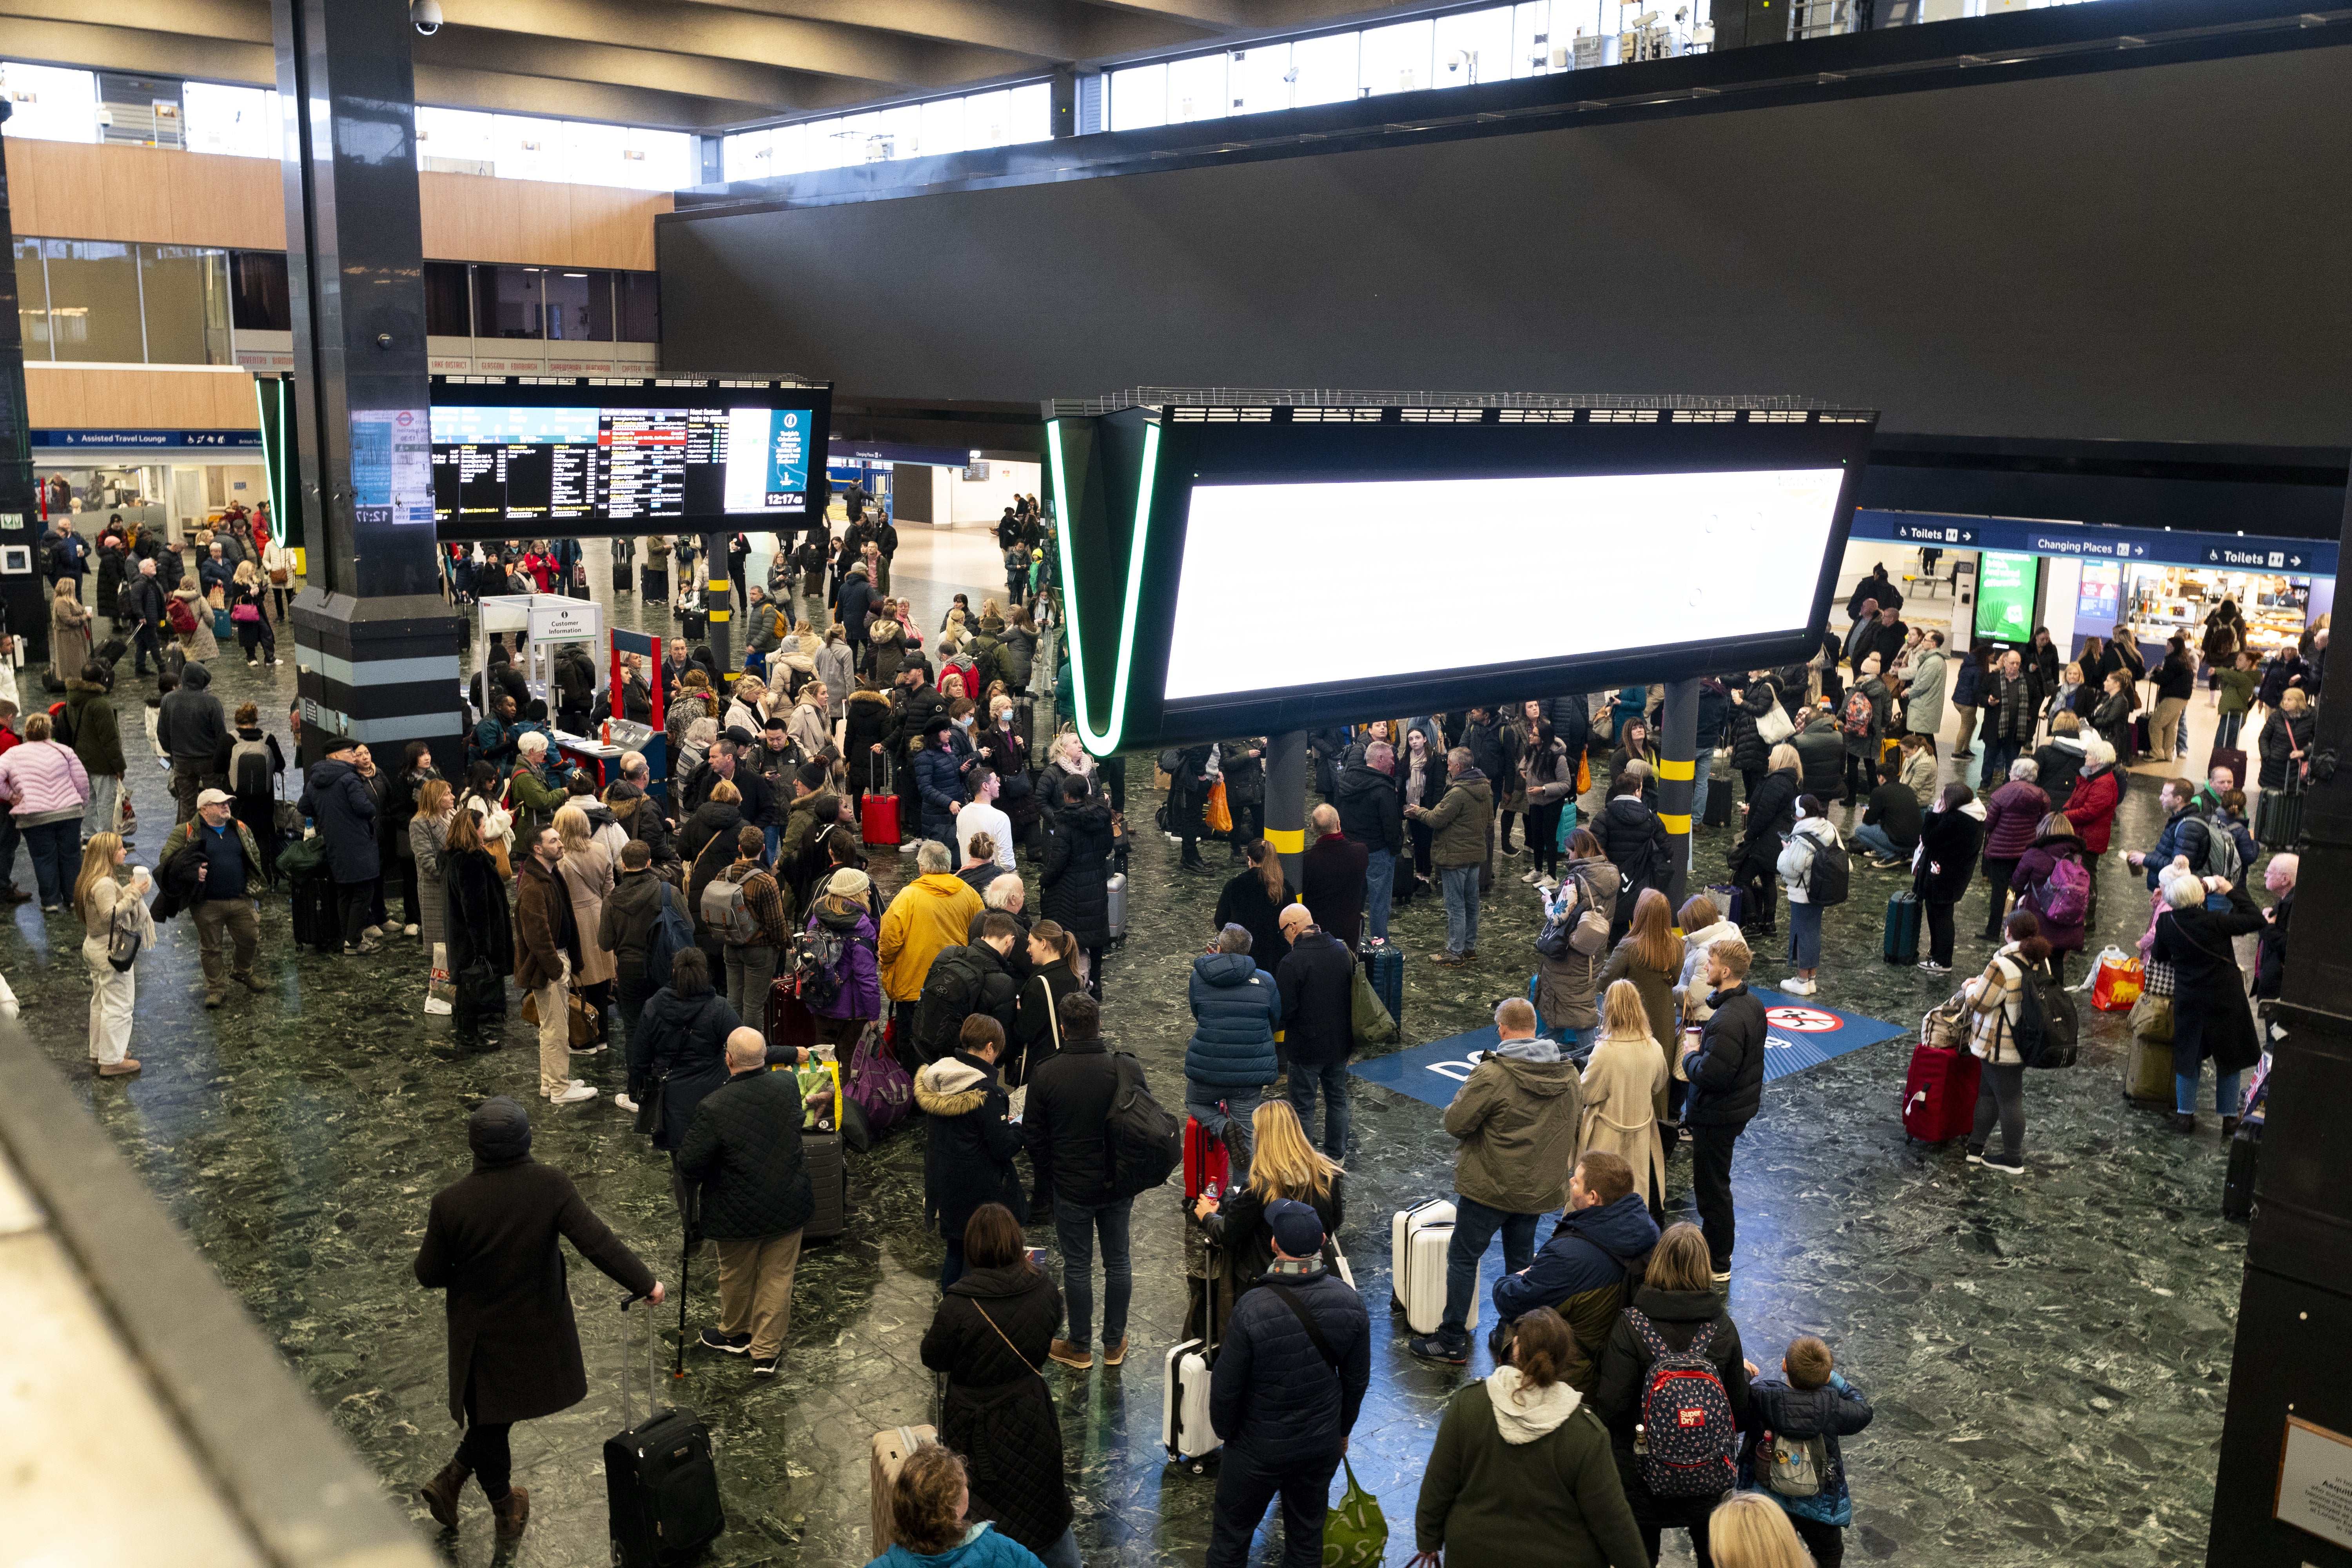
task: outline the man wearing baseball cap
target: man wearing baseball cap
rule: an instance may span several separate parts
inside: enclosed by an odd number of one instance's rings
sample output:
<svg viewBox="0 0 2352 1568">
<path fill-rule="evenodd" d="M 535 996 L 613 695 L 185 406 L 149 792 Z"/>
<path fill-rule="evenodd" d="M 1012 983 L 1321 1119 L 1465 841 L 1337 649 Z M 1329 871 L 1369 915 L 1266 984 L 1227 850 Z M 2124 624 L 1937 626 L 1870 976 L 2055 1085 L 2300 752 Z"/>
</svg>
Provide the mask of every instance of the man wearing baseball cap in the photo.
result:
<svg viewBox="0 0 2352 1568">
<path fill-rule="evenodd" d="M 1344 1453 L 1369 1382 L 1370 1336 L 1367 1313 L 1355 1290 L 1322 1266 L 1325 1236 L 1319 1215 L 1306 1203 L 1283 1198 L 1265 1205 L 1265 1221 L 1273 1237 L 1274 1263 L 1240 1298 L 1211 1377 L 1211 1422 L 1225 1437 L 1206 1568 L 1244 1568 L 1254 1535 L 1270 1500 L 1281 1494 L 1285 1519 L 1284 1568 L 1317 1568 L 1321 1562 L 1323 1528 L 1331 1479 Z"/>
<path fill-rule="evenodd" d="M 233 796 L 219 788 L 207 788 L 197 793 L 194 817 L 173 827 L 158 858 L 159 878 L 190 910 L 198 933 L 207 1009 L 223 1006 L 231 980 L 256 993 L 268 990 L 268 984 L 252 973 L 259 935 L 255 893 L 266 880 L 260 849 L 248 826 L 232 817 Z M 194 869 L 174 868 L 174 859 L 186 850 L 193 853 Z M 232 957 L 224 959 L 224 944 L 232 947 Z"/>
</svg>

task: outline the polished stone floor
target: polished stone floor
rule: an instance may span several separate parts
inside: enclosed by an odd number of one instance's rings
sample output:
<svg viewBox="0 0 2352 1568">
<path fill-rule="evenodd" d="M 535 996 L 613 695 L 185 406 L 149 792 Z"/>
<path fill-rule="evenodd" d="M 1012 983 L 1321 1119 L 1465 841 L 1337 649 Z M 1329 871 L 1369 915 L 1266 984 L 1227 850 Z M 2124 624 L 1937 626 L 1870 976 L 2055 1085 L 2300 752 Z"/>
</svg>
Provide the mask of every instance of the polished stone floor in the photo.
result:
<svg viewBox="0 0 2352 1568">
<path fill-rule="evenodd" d="M 1850 1443 L 1857 1561 L 2168 1564 L 2202 1553 L 2244 1233 L 2217 1217 L 2223 1154 L 2211 1117 L 2189 1139 L 2119 1096 L 2120 1018 L 2090 1012 L 2082 1065 L 2030 1084 L 2029 1177 L 2012 1181 L 1906 1142 L 1896 1114 L 1908 1045 L 1900 1037 L 1771 1084 L 1738 1157 L 1740 1240 L 1731 1305 L 1753 1359 L 1768 1364 L 1792 1334 L 1821 1332 L 1880 1412 L 1869 1434 Z M 535 1058 L 529 1030 L 510 1021 L 505 1052 L 454 1065 L 431 1057 L 446 1021 L 423 1016 L 424 964 L 412 943 L 365 961 L 293 956 L 285 903 L 264 903 L 265 994 L 204 1012 L 192 931 L 174 921 L 141 966 L 133 1080 L 86 1079 L 79 925 L 19 905 L 0 931 L 0 963 L 56 1063 L 414 1517 L 431 1526 L 407 1489 L 447 1457 L 440 1305 L 408 1273 L 431 1193 L 467 1170 L 463 1120 L 484 1095 L 530 1089 Z M 782 1375 L 755 1384 L 743 1364 L 692 1354 L 662 1397 L 696 1407 L 713 1426 L 731 1524 L 709 1559 L 722 1564 L 848 1564 L 866 1558 L 866 1441 L 877 1428 L 928 1418 L 933 1390 L 916 1347 L 935 1304 L 940 1243 L 920 1228 L 920 1150 L 902 1134 L 851 1163 L 852 1232 L 803 1254 Z M 1090 1563 L 1198 1563 L 1207 1533 L 1211 1480 L 1170 1471 L 1158 1444 L 1162 1360 L 1183 1310 L 1179 1206 L 1171 1188 L 1138 1202 L 1134 1352 L 1124 1369 L 1050 1373 L 1061 1402 L 1082 1546 Z M 1450 1188 L 1451 1150 L 1432 1107 L 1359 1083 L 1345 1243 L 1383 1333 L 1353 1451 L 1357 1475 L 1387 1506 L 1393 1564 L 1409 1559 L 1413 1489 L 1444 1400 L 1465 1375 L 1416 1363 L 1386 1309 L 1388 1213 Z M 534 1489 L 534 1520 L 513 1563 L 583 1565 L 605 1560 L 600 1441 L 618 1426 L 624 1367 L 646 1375 L 605 1280 L 574 1264 L 592 1394 L 571 1412 L 517 1429 L 517 1478 Z M 1147 830 L 1136 852 L 1134 934 L 1107 964 L 1108 1028 L 1172 1099 L 1187 1031 L 1180 999 L 1223 878 L 1178 875 L 1174 847 Z M 609 1102 L 620 1065 L 584 1058 L 578 1067 L 608 1098 L 561 1111 L 534 1101 L 538 1156 L 570 1172 L 592 1204 L 675 1285 L 681 1262 L 667 1173 Z M 1413 1043 L 1474 1027 L 1530 973 L 1535 902 L 1511 861 L 1488 898 L 1476 971 L 1435 968 L 1443 910 L 1419 900 L 1395 921 L 1409 953 L 1405 1029 Z M 1915 1019 L 1945 987 L 1878 961 L 1879 908 L 1895 878 L 1858 870 L 1853 901 L 1830 915 L 1822 1000 L 1896 1021 Z M 990 583 L 971 538 L 931 542 L 940 566 L 901 575 L 934 626 L 958 568 L 975 591 Z M 2114 858 L 2104 869 L 2101 937 L 2129 942 L 2147 906 Z M 291 668 L 257 677 L 231 654 L 215 663 L 224 701 L 258 694 L 281 725 Z M 2147 844 L 2159 824 L 2153 781 L 2138 780 L 2125 808 L 2117 847 Z M 475 1500 L 449 1557 L 468 1565 L 492 1561 L 488 1510 Z M 169 823 L 160 769 L 138 786 L 150 856 Z M 1962 963 L 1980 955 L 1981 891 L 1961 907 Z M 1149 763 L 1135 761 L 1131 819 L 1150 823 Z M 689 1327 L 711 1301 L 708 1260 L 696 1261 Z M 1720 833 L 1699 840 L 1702 881 L 1727 847 Z M 135 706 L 124 711 L 125 746 L 146 751 Z M 1687 1159 L 1675 1160 L 1671 1189 L 1687 1192 Z"/>
</svg>

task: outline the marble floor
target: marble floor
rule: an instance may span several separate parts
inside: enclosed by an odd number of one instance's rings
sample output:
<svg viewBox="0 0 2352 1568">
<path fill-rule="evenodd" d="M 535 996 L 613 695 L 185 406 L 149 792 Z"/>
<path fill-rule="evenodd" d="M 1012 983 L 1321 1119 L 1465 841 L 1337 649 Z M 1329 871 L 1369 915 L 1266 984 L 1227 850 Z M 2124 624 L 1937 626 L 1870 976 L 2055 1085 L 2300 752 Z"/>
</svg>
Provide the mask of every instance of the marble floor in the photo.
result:
<svg viewBox="0 0 2352 1568">
<path fill-rule="evenodd" d="M 1820 1332 L 1880 1412 L 1871 1432 L 1849 1443 L 1858 1561 L 2166 1564 L 2202 1555 L 2244 1235 L 2217 1216 L 2224 1154 L 2211 1117 L 2189 1138 L 2120 1098 L 2121 1018 L 2085 1011 L 2087 1047 L 2075 1070 L 2033 1076 L 2026 1179 L 2006 1179 L 1906 1142 L 1896 1115 L 1908 1045 L 1900 1037 L 1771 1084 L 1738 1156 L 1740 1243 L 1730 1303 L 1752 1358 L 1767 1364 L 1797 1332 Z M 412 1516 L 432 1529 L 410 1489 L 448 1453 L 440 1304 L 409 1275 L 430 1194 L 466 1171 L 465 1116 L 487 1094 L 529 1091 L 535 1066 L 530 1032 L 509 1021 L 503 1053 L 451 1063 L 433 1057 L 446 1020 L 424 1016 L 425 964 L 411 943 L 362 961 L 294 956 L 283 900 L 263 907 L 265 993 L 204 1012 L 193 931 L 173 921 L 140 967 L 135 1079 L 84 1078 L 85 980 L 75 922 L 17 905 L 0 930 L 0 963 L 57 1065 Z M 866 1442 L 877 1428 L 928 1418 L 933 1390 L 916 1347 L 935 1304 L 940 1243 L 921 1229 L 920 1148 L 902 1134 L 851 1163 L 852 1231 L 803 1255 L 782 1375 L 755 1384 L 742 1363 L 694 1354 L 660 1396 L 698 1408 L 713 1426 L 731 1525 L 709 1559 L 717 1564 L 850 1564 L 866 1559 Z M 1158 1444 L 1162 1359 L 1183 1311 L 1179 1205 L 1172 1188 L 1138 1201 L 1136 1300 L 1127 1366 L 1054 1377 L 1088 1563 L 1198 1563 L 1207 1537 L 1211 1480 L 1169 1470 Z M 1408 1560 L 1414 1488 L 1444 1402 L 1467 1375 L 1415 1363 L 1386 1307 L 1389 1212 L 1451 1187 L 1451 1148 L 1433 1107 L 1358 1083 L 1346 1245 L 1381 1333 L 1353 1459 L 1392 1521 L 1391 1563 Z M 509 1563 L 583 1565 L 605 1560 L 600 1441 L 620 1425 L 619 1380 L 646 1366 L 601 1276 L 573 1268 L 592 1394 L 580 1406 L 516 1431 L 517 1478 L 534 1489 L 533 1524 Z M 1177 875 L 1175 846 L 1147 831 L 1137 849 L 1133 935 L 1107 963 L 1107 1030 L 1173 1094 L 1188 1031 L 1179 998 L 1223 878 Z M 610 1102 L 620 1064 L 581 1058 L 604 1099 L 560 1111 L 535 1101 L 536 1146 L 675 1285 L 681 1261 L 667 1172 Z M 1487 900 L 1476 970 L 1436 968 L 1444 913 L 1428 899 L 1401 910 L 1395 930 L 1409 953 L 1404 1026 L 1412 1044 L 1475 1027 L 1531 971 L 1536 900 L 1509 861 Z M 1822 1000 L 1898 1022 L 1916 1018 L 1947 987 L 1877 958 L 1881 904 L 1897 879 L 1858 869 L 1853 900 L 1829 915 Z M 901 555 L 901 577 L 934 626 L 952 585 L 989 587 L 985 540 L 912 531 L 929 559 Z M 2136 936 L 2145 897 L 2111 855 L 2103 871 L 2100 941 Z M 280 724 L 291 668 L 253 673 L 231 654 L 215 664 L 225 702 L 255 694 Z M 2151 843 L 2159 824 L 2154 780 L 2137 779 L 2117 826 L 2118 848 Z M 488 1510 L 476 1499 L 446 1554 L 467 1565 L 493 1560 Z M 169 824 L 159 770 L 136 775 L 150 857 Z M 1960 908 L 1961 963 L 1981 962 L 1982 891 Z M 711 1273 L 696 1260 L 687 1325 L 706 1321 Z M 1698 880 L 1718 879 L 1726 836 L 1701 837 Z M 1150 823 L 1149 763 L 1134 762 L 1131 819 Z M 124 704 L 125 748 L 147 752 L 136 704 Z M 625 626 L 646 613 L 627 596 L 610 607 Z M 1680 1156 L 1669 1174 L 1678 1202 L 1690 1178 Z M 904 875 L 887 854 L 877 867 L 887 889 Z M 1274 1562 L 1277 1531 L 1269 1525 L 1255 1556 Z"/>
</svg>

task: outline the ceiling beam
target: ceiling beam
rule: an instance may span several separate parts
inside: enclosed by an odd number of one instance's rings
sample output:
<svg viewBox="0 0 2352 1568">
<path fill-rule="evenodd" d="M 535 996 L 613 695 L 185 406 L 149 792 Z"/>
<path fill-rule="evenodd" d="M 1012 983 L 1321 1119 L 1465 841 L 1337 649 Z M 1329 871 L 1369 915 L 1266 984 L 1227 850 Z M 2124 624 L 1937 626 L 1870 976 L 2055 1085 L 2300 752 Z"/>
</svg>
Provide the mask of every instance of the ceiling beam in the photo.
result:
<svg viewBox="0 0 2352 1568">
<path fill-rule="evenodd" d="M 88 69 L 180 76 L 261 86 L 275 85 L 275 55 L 271 46 L 129 27 L 10 17 L 0 19 L 0 56 L 32 62 L 49 62 Z"/>
<path fill-rule="evenodd" d="M 888 88 L 885 85 L 748 62 L 627 47 L 608 43 L 482 30 L 451 24 L 432 38 L 417 37 L 413 54 L 417 65 L 645 89 L 669 94 L 751 103 L 766 113 L 866 97 Z"/>
<path fill-rule="evenodd" d="M 759 104 L 706 98 L 623 85 L 518 75 L 419 63 L 415 73 L 419 104 L 523 115 L 618 123 L 660 129 L 712 131 L 761 113 Z"/>
</svg>

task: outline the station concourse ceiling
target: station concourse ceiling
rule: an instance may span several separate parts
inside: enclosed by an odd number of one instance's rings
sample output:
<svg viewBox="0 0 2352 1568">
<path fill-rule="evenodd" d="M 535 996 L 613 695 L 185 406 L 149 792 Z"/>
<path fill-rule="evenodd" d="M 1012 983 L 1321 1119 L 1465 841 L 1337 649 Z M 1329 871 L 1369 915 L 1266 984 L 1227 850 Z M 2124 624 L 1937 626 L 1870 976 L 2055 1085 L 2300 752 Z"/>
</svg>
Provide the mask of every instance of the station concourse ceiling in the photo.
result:
<svg viewBox="0 0 2352 1568">
<path fill-rule="evenodd" d="M 437 35 L 415 40 L 418 101 L 437 106 L 709 132 L 793 114 L 989 87 L 1053 71 L 1425 10 L 1427 6 L 1368 7 L 1340 0 L 441 0 L 446 21 Z M 0 56 L 30 61 L 259 85 L 275 83 L 269 0 L 0 0 Z"/>
</svg>

